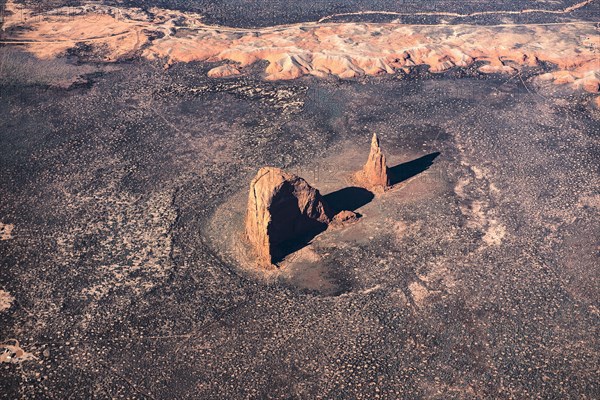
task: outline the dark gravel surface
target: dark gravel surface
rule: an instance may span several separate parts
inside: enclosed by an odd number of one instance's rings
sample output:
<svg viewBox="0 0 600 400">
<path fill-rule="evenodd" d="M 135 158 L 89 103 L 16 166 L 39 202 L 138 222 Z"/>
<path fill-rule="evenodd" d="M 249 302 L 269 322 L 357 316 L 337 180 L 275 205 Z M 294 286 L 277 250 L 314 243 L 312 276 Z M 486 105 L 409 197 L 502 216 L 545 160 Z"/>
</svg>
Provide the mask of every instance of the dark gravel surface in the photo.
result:
<svg viewBox="0 0 600 400">
<path fill-rule="evenodd" d="M 314 1 L 263 0 L 101 0 L 102 4 L 148 8 L 153 6 L 195 12 L 203 15 L 206 23 L 237 27 L 262 27 L 274 25 L 315 21 L 323 17 L 335 14 L 365 11 L 388 11 L 401 13 L 430 12 L 445 12 L 463 14 L 486 11 L 517 11 L 531 9 L 537 9 L 553 11 L 561 10 L 579 3 L 584 0 L 537 1 L 533 0 L 499 0 L 491 2 L 480 0 L 324 0 Z M 405 23 L 440 23 L 444 21 L 451 23 L 466 23 L 493 24 L 510 22 L 521 23 L 561 22 L 575 18 L 579 20 L 597 21 L 600 16 L 600 3 L 596 1 L 567 15 L 548 13 L 522 14 L 503 14 L 480 16 L 472 18 L 458 18 L 450 16 L 435 17 L 419 16 L 401 16 L 401 21 Z M 41 10 L 65 5 L 74 6 L 86 3 L 80 0 L 15 0 L 37 8 Z M 377 22 L 399 18 L 377 15 L 367 16 L 367 21 Z M 349 19 L 359 21 L 366 19 L 353 17 Z M 335 21 L 349 20 L 344 18 Z M 1 5 L 6 0 L 0 0 Z"/>
<path fill-rule="evenodd" d="M 204 78 L 202 65 L 177 65 L 165 73 L 158 65 L 134 62 L 120 65 L 118 71 L 95 75 L 90 84 L 66 90 L 33 84 L 3 85 L 0 92 L 1 223 L 14 225 L 11 239 L 0 241 L 1 265 L 0 286 L 16 298 L 10 309 L 0 314 L 3 339 L 15 338 L 36 359 L 2 366 L 2 398 L 570 398 L 598 398 L 598 342 L 598 115 L 584 95 L 542 97 L 533 87 L 498 78 L 389 78 L 347 82 L 307 80 L 272 84 L 249 78 L 221 81 Z M 342 291 L 328 294 L 298 288 L 285 281 L 256 279 L 225 260 L 206 240 L 208 222 L 215 208 L 245 187 L 258 167 L 266 164 L 284 166 L 306 165 L 343 150 L 343 142 L 368 142 L 371 131 L 380 132 L 384 149 L 394 154 L 441 154 L 420 181 L 427 195 L 386 206 L 384 224 L 401 223 L 407 228 L 401 239 L 384 233 L 331 248 L 331 267 L 345 283 Z"/>
<path fill-rule="evenodd" d="M 592 105 L 592 96 L 558 87 L 540 86 L 524 71 L 521 77 L 482 76 L 473 69 L 432 76 L 420 67 L 410 74 L 344 81 L 308 77 L 288 82 L 264 82 L 256 73 L 237 79 L 206 79 L 209 64 L 177 64 L 165 72 L 160 64 L 133 60 L 110 65 L 63 60 L 41 61 L 0 47 L 0 294 L 13 298 L 0 313 L 0 342 L 13 344 L 15 338 L 31 359 L 0 364 L 0 399 L 126 398 L 131 399 L 335 398 L 396 399 L 599 398 L 599 299 L 599 110 Z M 215 224 L 223 207 L 236 203 L 260 166 L 272 165 L 303 173 L 308 180 L 325 180 L 331 171 L 342 184 L 346 172 L 337 165 L 364 143 L 365 155 L 374 130 L 393 164 L 429 158 L 434 164 L 422 169 L 401 189 L 379 196 L 359 210 L 365 217 L 354 226 L 317 239 L 315 248 L 328 256 L 319 268 L 331 285 L 323 290 L 300 285 L 300 279 L 262 278 L 239 267 L 224 251 L 228 245 L 217 242 L 230 232 Z M 142 3 L 202 12 L 210 22 L 236 26 L 255 26 L 314 20 L 329 14 L 363 9 L 468 11 L 481 9 L 562 8 L 575 2 L 389 2 L 314 2 L 299 8 L 282 1 L 249 3 L 239 13 L 240 2 L 146 1 Z M 598 9 L 595 3 L 575 16 L 587 20 Z M 563 17 L 549 16 L 543 21 L 554 22 Z M 47 8 L 65 3 L 45 2 Z"/>
</svg>

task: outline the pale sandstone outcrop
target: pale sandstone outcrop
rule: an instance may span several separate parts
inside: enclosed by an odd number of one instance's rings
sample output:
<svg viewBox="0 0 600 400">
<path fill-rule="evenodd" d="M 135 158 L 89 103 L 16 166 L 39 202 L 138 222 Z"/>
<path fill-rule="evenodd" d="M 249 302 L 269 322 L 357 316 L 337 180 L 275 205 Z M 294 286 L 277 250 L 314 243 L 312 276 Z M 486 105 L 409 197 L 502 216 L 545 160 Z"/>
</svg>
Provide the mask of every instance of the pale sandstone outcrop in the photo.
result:
<svg viewBox="0 0 600 400">
<path fill-rule="evenodd" d="M 600 74 L 589 73 L 574 82 L 576 86 L 581 86 L 586 91 L 590 93 L 596 93 L 600 92 L 600 80 L 598 77 Z"/>
<path fill-rule="evenodd" d="M 324 230 L 333 217 L 333 213 L 324 201 L 318 190 L 310 186 L 304 179 L 274 167 L 264 167 L 259 170 L 256 177 L 251 181 L 246 219 L 246 236 L 255 250 L 260 264 L 267 266 L 273 262 L 273 257 L 278 251 L 277 247 L 289 241 Z"/>
<path fill-rule="evenodd" d="M 382 188 L 384 189 L 390 185 L 390 181 L 385 156 L 382 152 L 379 144 L 379 140 L 376 133 L 374 133 L 372 138 L 370 152 L 367 161 L 364 166 L 363 169 L 356 174 L 356 178 L 359 183 L 367 188 Z"/>
<path fill-rule="evenodd" d="M 4 40 L 15 42 L 40 58 L 61 56 L 78 43 L 86 43 L 96 47 L 106 60 L 111 61 L 135 54 L 151 59 L 166 60 L 166 68 L 174 63 L 198 61 L 238 63 L 242 68 L 259 61 L 268 61 L 264 78 L 268 80 L 293 79 L 305 75 L 323 76 L 332 75 L 346 79 L 366 75 L 393 74 L 401 70 L 406 72 L 414 65 L 428 65 L 431 72 L 442 72 L 455 67 L 467 67 L 476 62 L 485 62 L 478 70 L 485 73 L 515 73 L 525 66 L 534 66 L 542 62 L 554 65 L 556 69 L 548 79 L 557 84 L 569 84 L 574 88 L 594 92 L 598 90 L 597 33 L 593 22 L 582 22 L 553 25 L 534 24 L 490 26 L 452 25 L 443 26 L 407 25 L 392 23 L 305 23 L 249 30 L 205 25 L 197 14 L 154 8 L 148 13 L 140 9 L 99 6 L 60 8 L 48 13 L 36 13 L 9 0 L 6 5 L 7 14 L 3 26 L 9 34 Z M 210 75 L 226 77 L 236 73 L 233 67 L 218 67 Z"/>
<path fill-rule="evenodd" d="M 228 64 L 224 64 L 226 65 L 219 66 L 214 68 L 209 71 L 208 71 L 207 75 L 212 78 L 221 78 L 239 75 L 240 73 L 239 68 L 238 70 L 235 66 Z"/>
</svg>

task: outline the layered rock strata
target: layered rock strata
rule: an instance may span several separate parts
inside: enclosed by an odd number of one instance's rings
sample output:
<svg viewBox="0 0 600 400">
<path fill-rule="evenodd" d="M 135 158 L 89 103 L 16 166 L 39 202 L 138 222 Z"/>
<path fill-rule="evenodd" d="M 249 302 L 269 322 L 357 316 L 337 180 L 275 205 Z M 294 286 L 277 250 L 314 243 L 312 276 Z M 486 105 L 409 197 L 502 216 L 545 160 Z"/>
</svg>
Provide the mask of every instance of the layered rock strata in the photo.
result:
<svg viewBox="0 0 600 400">
<path fill-rule="evenodd" d="M 596 93 L 600 92 L 600 65 L 598 61 L 598 34 L 594 23 L 573 21 L 562 24 L 507 24 L 494 26 L 456 25 L 408 25 L 396 23 L 326 23 L 312 22 L 255 29 L 242 29 L 206 25 L 198 14 L 155 8 L 146 11 L 138 8 L 112 7 L 97 5 L 58 8 L 45 13 L 36 13 L 22 5 L 8 0 L 3 26 L 4 32 L 2 43 L 18 45 L 42 59 L 65 55 L 79 44 L 89 45 L 103 61 L 113 61 L 138 55 L 151 59 L 164 60 L 167 67 L 177 62 L 224 62 L 208 72 L 210 77 L 223 78 L 243 74 L 252 68 L 246 68 L 260 61 L 268 62 L 263 77 L 269 80 L 292 79 L 307 75 L 322 77 L 332 75 L 345 79 L 368 75 L 393 74 L 420 65 L 427 65 L 430 72 L 439 73 L 454 68 L 465 68 L 480 62 L 479 71 L 485 73 L 516 73 L 525 67 L 549 65 L 553 70 L 540 77 L 556 84 L 569 84 L 575 89 Z M 564 9 L 565 14 L 573 10 Z"/>
</svg>

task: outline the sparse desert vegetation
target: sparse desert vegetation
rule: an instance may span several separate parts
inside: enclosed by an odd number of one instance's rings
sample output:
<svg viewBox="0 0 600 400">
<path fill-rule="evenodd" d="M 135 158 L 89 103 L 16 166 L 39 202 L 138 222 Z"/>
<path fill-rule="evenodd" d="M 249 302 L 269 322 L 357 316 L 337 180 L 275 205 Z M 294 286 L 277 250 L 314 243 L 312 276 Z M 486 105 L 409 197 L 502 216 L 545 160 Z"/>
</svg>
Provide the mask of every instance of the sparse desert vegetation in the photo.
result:
<svg viewBox="0 0 600 400">
<path fill-rule="evenodd" d="M 31 10 L 32 22 L 12 18 L 0 41 L 0 398 L 260 399 L 294 398 L 399 399 L 598 398 L 598 312 L 599 162 L 596 26 L 592 23 L 596 1 L 580 5 L 578 1 L 402 2 L 382 0 L 301 2 L 294 6 L 284 1 L 101 1 L 86 5 L 57 0 L 39 5 L 16 0 L 9 6 Z M 259 221 L 262 233 L 275 234 L 268 222 L 276 211 L 281 236 L 290 232 L 290 210 L 326 224 L 300 241 L 292 240 L 268 267 L 257 266 L 257 246 L 248 239 L 248 223 Z M 250 184 L 262 168 L 277 172 L 254 205 Z M 321 52 L 337 53 L 326 72 L 316 62 Z M 392 66 L 395 42 L 412 48 Z M 518 12 L 547 7 L 548 12 Z M 458 63 L 466 53 L 472 60 Z"/>
</svg>

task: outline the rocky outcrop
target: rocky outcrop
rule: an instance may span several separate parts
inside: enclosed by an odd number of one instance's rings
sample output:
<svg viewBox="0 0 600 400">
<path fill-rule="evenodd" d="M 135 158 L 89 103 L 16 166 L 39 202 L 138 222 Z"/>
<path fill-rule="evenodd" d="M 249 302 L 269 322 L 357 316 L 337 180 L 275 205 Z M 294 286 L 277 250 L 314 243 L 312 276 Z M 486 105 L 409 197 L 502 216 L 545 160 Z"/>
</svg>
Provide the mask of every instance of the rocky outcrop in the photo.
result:
<svg viewBox="0 0 600 400">
<path fill-rule="evenodd" d="M 228 64 L 224 64 L 226 65 L 219 66 L 214 68 L 209 71 L 208 71 L 207 75 L 212 78 L 221 78 L 240 75 L 240 71 L 235 66 Z"/>
<path fill-rule="evenodd" d="M 379 187 L 384 189 L 390 185 L 390 181 L 385 156 L 382 152 L 379 144 L 379 140 L 376 133 L 374 133 L 372 139 L 370 153 L 367 161 L 362 170 L 356 176 L 359 183 L 368 188 L 374 188 Z"/>
<path fill-rule="evenodd" d="M 516 73 L 526 67 L 547 64 L 553 66 L 557 78 L 547 78 L 555 84 L 567 84 L 575 89 L 597 92 L 596 78 L 600 71 L 597 54 L 597 29 L 593 21 L 555 25 L 536 24 L 489 26 L 456 24 L 422 25 L 340 22 L 333 24 L 303 23 L 249 30 L 204 25 L 200 14 L 155 8 L 150 12 L 142 9 L 96 5 L 53 9 L 46 12 L 39 12 L 13 0 L 6 1 L 3 28 L 11 36 L 2 38 L 41 58 L 61 57 L 79 43 L 89 43 L 97 60 L 114 61 L 139 55 L 150 60 L 166 60 L 166 69 L 177 62 L 224 62 L 235 65 L 217 67 L 208 72 L 211 77 L 237 76 L 244 68 L 261 61 L 266 65 L 264 78 L 268 80 L 293 79 L 306 75 L 324 77 L 331 75 L 346 79 L 368 75 L 410 73 L 415 65 L 428 65 L 429 72 L 440 73 L 457 67 L 464 68 L 484 63 L 478 70 L 485 73 Z M 566 8 L 551 13 L 568 13 L 572 9 Z M 576 5 L 582 7 L 594 0 L 586 0 Z M 519 12 L 536 12 L 530 9 Z"/>
<path fill-rule="evenodd" d="M 332 224 L 336 226 L 345 226 L 353 223 L 357 221 L 360 217 L 360 215 L 352 211 L 347 210 L 343 210 L 335 215 L 332 221 Z"/>
<path fill-rule="evenodd" d="M 269 265 L 284 252 L 286 247 L 289 243 L 320 232 L 325 229 L 333 217 L 333 213 L 324 201 L 318 190 L 310 186 L 304 179 L 274 167 L 264 167 L 259 170 L 256 176 L 252 181 L 250 187 L 246 220 L 246 236 L 255 250 L 260 264 Z"/>
</svg>

